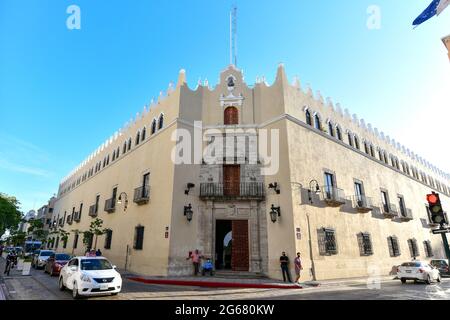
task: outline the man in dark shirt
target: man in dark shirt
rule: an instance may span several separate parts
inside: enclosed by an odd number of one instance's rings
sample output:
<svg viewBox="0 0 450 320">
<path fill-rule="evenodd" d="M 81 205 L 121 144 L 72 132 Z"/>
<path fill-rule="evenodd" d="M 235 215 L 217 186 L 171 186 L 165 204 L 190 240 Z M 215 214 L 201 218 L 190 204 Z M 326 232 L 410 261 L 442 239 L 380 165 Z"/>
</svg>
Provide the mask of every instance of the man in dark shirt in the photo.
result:
<svg viewBox="0 0 450 320">
<path fill-rule="evenodd" d="M 287 257 L 285 252 L 283 252 L 281 257 L 280 258 L 280 263 L 283 276 L 283 281 L 286 282 L 286 277 L 288 281 L 288 282 L 292 282 L 291 279 L 289 269 L 289 258 Z"/>
</svg>

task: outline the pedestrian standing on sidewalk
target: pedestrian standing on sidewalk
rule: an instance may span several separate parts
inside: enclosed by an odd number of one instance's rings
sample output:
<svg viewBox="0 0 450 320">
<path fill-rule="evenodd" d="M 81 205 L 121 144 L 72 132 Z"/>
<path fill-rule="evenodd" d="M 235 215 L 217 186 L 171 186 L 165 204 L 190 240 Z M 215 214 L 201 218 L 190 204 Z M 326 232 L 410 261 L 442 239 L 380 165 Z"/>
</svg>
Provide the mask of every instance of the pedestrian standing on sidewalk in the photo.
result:
<svg viewBox="0 0 450 320">
<path fill-rule="evenodd" d="M 102 253 L 100 249 L 97 249 L 96 254 L 97 258 L 98 257 L 102 256 Z"/>
<path fill-rule="evenodd" d="M 303 270 L 302 264 L 300 256 L 300 251 L 299 253 L 298 251 L 297 256 L 294 260 L 294 264 L 295 268 L 296 278 L 295 282 L 298 283 L 300 279 L 300 274 L 302 269 Z"/>
<path fill-rule="evenodd" d="M 197 276 L 199 272 L 199 268 L 201 256 L 198 249 L 196 249 L 193 253 L 191 252 L 189 256 L 186 260 L 187 260 L 191 259 L 194 267 L 194 275 Z"/>
<path fill-rule="evenodd" d="M 289 270 L 289 259 L 285 252 L 282 252 L 282 256 L 280 258 L 280 263 L 283 276 L 283 281 L 286 282 L 286 278 L 289 282 L 293 283 L 292 282 Z"/>
</svg>

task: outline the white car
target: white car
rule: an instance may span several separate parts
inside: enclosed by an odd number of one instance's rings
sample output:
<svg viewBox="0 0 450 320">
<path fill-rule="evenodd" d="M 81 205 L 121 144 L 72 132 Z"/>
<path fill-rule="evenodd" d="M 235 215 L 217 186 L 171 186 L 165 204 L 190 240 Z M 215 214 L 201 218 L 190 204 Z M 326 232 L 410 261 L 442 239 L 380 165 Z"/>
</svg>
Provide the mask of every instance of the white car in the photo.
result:
<svg viewBox="0 0 450 320">
<path fill-rule="evenodd" d="M 434 281 L 441 282 L 441 277 L 440 273 L 438 269 L 432 266 L 428 262 L 422 261 L 413 261 L 411 262 L 406 262 L 397 268 L 397 276 L 403 284 L 408 280 L 421 281 L 427 282 L 425 283 L 430 284 Z"/>
<path fill-rule="evenodd" d="M 38 250 L 33 256 L 32 262 L 32 266 L 37 269 L 41 268 L 45 266 L 48 259 L 51 255 L 55 254 L 55 252 L 51 250 Z"/>
<path fill-rule="evenodd" d="M 82 296 L 109 295 L 116 295 L 121 291 L 122 285 L 122 279 L 120 274 L 116 271 L 116 267 L 111 264 L 110 261 L 103 257 L 76 257 L 72 259 L 61 269 L 59 279 L 59 288 L 62 292 L 65 288 L 72 290 L 72 294 L 74 299 L 80 298 Z"/>
</svg>

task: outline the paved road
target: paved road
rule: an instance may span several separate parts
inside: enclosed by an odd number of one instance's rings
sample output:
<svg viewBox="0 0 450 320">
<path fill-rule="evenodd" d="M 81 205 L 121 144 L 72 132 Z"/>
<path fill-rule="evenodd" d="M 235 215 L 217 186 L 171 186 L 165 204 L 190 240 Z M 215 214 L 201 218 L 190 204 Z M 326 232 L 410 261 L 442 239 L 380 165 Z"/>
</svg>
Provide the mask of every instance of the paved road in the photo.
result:
<svg viewBox="0 0 450 320">
<path fill-rule="evenodd" d="M 368 289 L 366 285 L 334 285 L 294 290 L 264 289 L 218 289 L 191 287 L 185 287 L 145 284 L 124 279 L 122 293 L 117 296 L 98 297 L 89 299 L 96 300 L 166 300 L 170 299 L 183 300 L 292 300 L 379 300 L 450 300 L 450 279 L 443 279 L 443 283 L 430 285 L 410 283 L 403 285 L 398 281 L 383 282 L 379 289 Z M 58 277 L 51 277 L 42 270 L 31 270 L 31 276 L 21 276 L 15 269 L 10 277 L 0 277 L 0 287 L 3 281 L 9 298 L 20 300 L 61 300 L 72 299 L 70 291 L 61 292 L 58 288 Z M 4 269 L 4 262 L 0 258 L 0 271 Z"/>
</svg>

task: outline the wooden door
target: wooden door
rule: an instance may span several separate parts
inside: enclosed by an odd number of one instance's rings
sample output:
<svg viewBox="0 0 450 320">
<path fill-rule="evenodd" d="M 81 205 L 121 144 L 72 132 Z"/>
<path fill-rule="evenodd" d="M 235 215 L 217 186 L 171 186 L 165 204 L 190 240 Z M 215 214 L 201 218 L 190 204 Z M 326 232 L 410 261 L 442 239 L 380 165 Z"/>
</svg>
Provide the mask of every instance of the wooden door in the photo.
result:
<svg viewBox="0 0 450 320">
<path fill-rule="evenodd" d="M 248 227 L 248 220 L 236 220 L 232 222 L 232 271 L 242 271 L 249 272 L 249 250 Z"/>
<path fill-rule="evenodd" d="M 223 169 L 223 173 L 224 195 L 226 196 L 239 196 L 240 194 L 240 166 L 238 165 L 224 165 Z"/>
<path fill-rule="evenodd" d="M 235 125 L 239 124 L 239 112 L 237 108 L 233 107 L 229 107 L 225 109 L 224 114 L 224 124 L 227 125 Z"/>
</svg>

